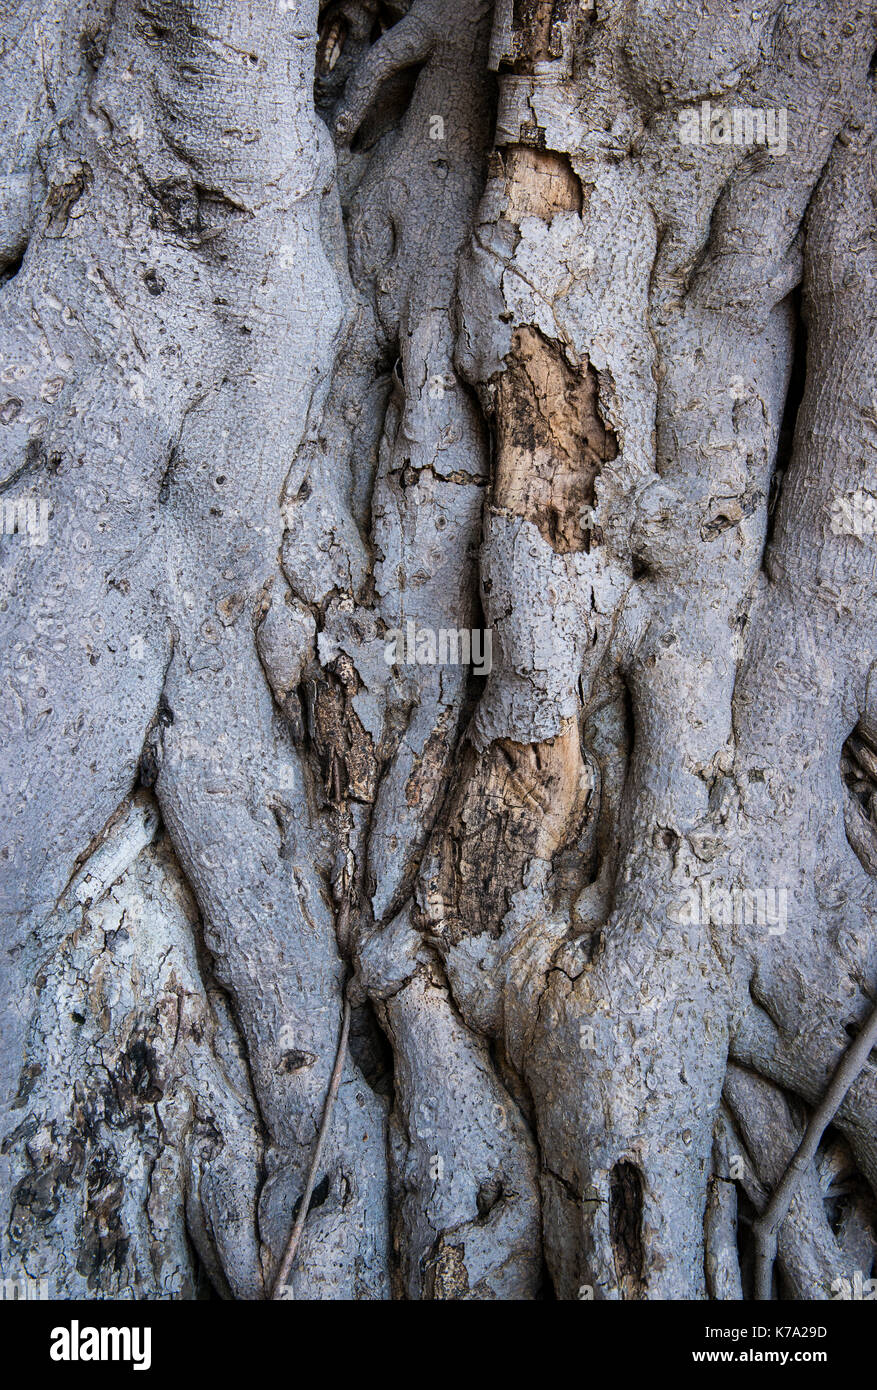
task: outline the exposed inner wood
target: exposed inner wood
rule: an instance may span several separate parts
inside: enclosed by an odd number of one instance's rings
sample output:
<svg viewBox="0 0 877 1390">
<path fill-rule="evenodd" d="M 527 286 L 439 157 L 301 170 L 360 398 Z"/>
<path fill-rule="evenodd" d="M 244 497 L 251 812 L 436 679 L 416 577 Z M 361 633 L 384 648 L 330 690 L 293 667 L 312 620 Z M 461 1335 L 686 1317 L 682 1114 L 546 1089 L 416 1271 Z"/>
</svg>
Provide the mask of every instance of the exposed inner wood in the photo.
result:
<svg viewBox="0 0 877 1390">
<path fill-rule="evenodd" d="M 597 374 L 586 360 L 578 371 L 570 366 L 559 348 L 529 326 L 516 331 L 508 366 L 498 385 L 497 452 L 493 505 L 531 520 L 558 554 L 589 551 L 593 535 L 590 512 L 594 502 L 594 483 L 604 463 L 617 457 L 616 435 L 606 428 L 599 414 Z"/>
<path fill-rule="evenodd" d="M 346 795 L 357 801 L 370 802 L 374 800 L 377 781 L 377 762 L 372 741 L 353 708 L 352 697 L 356 692 L 357 684 L 348 658 L 341 657 L 337 663 L 338 678 L 327 672 L 324 677 L 312 685 L 312 738 L 324 776 L 326 797 L 335 805 L 340 805 Z"/>
<path fill-rule="evenodd" d="M 533 857 L 548 861 L 576 834 L 586 813 L 591 786 L 590 770 L 582 759 L 577 722 L 569 721 L 560 736 L 530 746 L 501 739 L 480 755 L 469 745 L 445 823 L 433 852 L 425 902 L 432 929 L 451 945 L 468 935 L 498 934 L 513 893 L 521 888 L 524 869 Z"/>
<path fill-rule="evenodd" d="M 574 172 L 567 155 L 523 145 L 513 145 L 500 157 L 505 178 L 508 201 L 507 218 L 517 223 L 526 216 L 535 216 L 550 222 L 558 212 L 571 211 L 581 214 L 583 206 L 582 186 Z"/>
<path fill-rule="evenodd" d="M 514 17 L 515 45 L 519 67 L 524 70 L 528 64 L 549 59 L 553 56 L 551 52 L 551 26 L 556 17 L 555 11 L 558 7 L 554 0 L 514 0 Z"/>
</svg>

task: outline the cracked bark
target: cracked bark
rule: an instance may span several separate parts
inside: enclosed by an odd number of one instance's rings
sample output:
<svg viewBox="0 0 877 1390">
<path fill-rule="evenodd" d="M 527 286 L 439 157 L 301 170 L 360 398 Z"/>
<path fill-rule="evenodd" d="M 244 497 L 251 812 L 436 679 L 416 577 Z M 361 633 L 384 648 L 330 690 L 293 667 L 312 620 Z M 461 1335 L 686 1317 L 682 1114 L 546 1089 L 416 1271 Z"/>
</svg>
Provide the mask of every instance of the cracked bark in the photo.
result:
<svg viewBox="0 0 877 1390">
<path fill-rule="evenodd" d="M 296 1217 L 302 1232 L 288 1294 L 297 1299 L 747 1299 L 755 1293 L 752 1234 L 844 1055 L 874 1010 L 877 765 L 874 254 L 875 7 L 846 0 L 764 5 L 542 0 L 248 0 L 0 1 L 5 104 L 0 120 L 0 501 L 49 501 L 47 543 L 4 529 L 0 708 L 3 750 L 0 1266 L 49 1280 L 63 1296 L 267 1298 Z M 877 1080 L 873 1052 L 851 1084 L 803 1175 L 778 1236 L 775 1296 L 820 1299 L 874 1268 Z M 703 103 L 785 114 L 786 149 L 680 138 L 680 118 Z M 389 637 L 407 630 L 492 632 L 490 674 L 433 658 L 386 660 Z M 346 988 L 351 1026 L 324 1146 L 317 1150 Z"/>
</svg>

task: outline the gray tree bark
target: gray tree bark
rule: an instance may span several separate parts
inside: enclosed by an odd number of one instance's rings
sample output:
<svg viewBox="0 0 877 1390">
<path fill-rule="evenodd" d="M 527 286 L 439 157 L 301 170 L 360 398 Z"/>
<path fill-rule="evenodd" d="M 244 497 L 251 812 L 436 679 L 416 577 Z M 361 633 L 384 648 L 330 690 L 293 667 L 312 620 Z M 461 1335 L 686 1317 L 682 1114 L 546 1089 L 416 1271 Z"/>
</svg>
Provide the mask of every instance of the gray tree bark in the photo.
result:
<svg viewBox="0 0 877 1390">
<path fill-rule="evenodd" d="M 777 1235 L 771 1294 L 779 1298 L 877 1297 L 877 1055 L 837 1071 L 877 1006 L 877 181 L 876 6 L 868 0 L 677 0 L 0 0 L 0 393 L 2 832 L 0 839 L 0 1273 L 49 1281 L 53 1297 L 268 1298 L 297 1218 L 302 1237 L 276 1296 L 300 1299 L 751 1299 L 759 1222 L 807 1132 L 812 1138 Z M 430 649 L 436 633 L 491 637 L 490 671 Z M 816 1145 L 809 1119 L 829 1092 L 831 1121 Z"/>
</svg>

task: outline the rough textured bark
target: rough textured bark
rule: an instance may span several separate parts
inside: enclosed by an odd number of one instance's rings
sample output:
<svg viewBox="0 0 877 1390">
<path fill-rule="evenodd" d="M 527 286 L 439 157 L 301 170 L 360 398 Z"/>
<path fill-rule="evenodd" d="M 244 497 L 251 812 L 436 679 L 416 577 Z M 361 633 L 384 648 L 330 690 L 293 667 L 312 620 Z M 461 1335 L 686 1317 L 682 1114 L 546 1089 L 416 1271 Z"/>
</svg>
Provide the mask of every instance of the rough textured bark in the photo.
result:
<svg viewBox="0 0 877 1390">
<path fill-rule="evenodd" d="M 3 804 L 0 1041 L 0 1264 L 4 1277 L 48 1278 L 56 1297 L 268 1298 L 303 1199 L 310 1205 L 281 1297 L 300 1299 L 738 1299 L 755 1295 L 753 1232 L 847 1050 L 877 1004 L 877 387 L 876 6 L 860 1 L 583 0 L 0 0 L 0 442 Z M 869 1286 L 877 1252 L 877 1061 L 872 1051 L 847 1088 L 779 1229 L 774 1296 L 823 1300 Z M 490 633 L 486 665 L 434 640 Z M 318 1151 L 335 1058 L 343 1066 Z"/>
</svg>

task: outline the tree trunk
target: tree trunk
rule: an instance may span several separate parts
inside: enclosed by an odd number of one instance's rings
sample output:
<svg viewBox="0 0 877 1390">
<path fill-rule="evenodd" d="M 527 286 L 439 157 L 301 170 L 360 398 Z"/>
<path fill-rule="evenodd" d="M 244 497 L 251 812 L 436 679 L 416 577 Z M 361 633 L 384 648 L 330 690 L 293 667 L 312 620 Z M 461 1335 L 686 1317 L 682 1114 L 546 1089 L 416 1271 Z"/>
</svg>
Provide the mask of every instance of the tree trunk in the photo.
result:
<svg viewBox="0 0 877 1390">
<path fill-rule="evenodd" d="M 375 1299 L 740 1299 L 825 1299 L 877 1293 L 877 1054 L 843 1062 L 877 1005 L 877 364 L 876 5 L 845 0 L 677 0 L 0 0 L 0 502 L 2 506 L 2 1001 L 0 1005 L 0 1264 L 4 1277 L 48 1278 L 53 1297 Z M 807 1132 L 807 1140 L 772 1248 L 768 1205 Z"/>
</svg>

